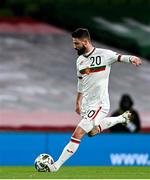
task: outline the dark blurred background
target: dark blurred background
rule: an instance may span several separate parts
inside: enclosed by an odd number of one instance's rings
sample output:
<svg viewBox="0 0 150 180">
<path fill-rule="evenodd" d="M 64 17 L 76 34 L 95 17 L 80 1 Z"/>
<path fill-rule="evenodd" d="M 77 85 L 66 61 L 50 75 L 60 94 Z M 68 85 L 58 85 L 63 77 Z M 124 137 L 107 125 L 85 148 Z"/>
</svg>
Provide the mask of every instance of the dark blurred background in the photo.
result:
<svg viewBox="0 0 150 180">
<path fill-rule="evenodd" d="M 114 161 L 110 158 L 112 153 L 126 153 L 132 155 L 137 154 L 147 158 L 142 165 L 149 165 L 149 158 L 150 146 L 146 143 L 149 139 L 150 125 L 150 98 L 149 94 L 150 90 L 150 22 L 150 0 L 75 0 L 77 1 L 66 0 L 0 0 L 0 142 L 4 144 L 0 149 L 0 165 L 32 165 L 33 160 L 38 154 L 44 152 L 51 153 L 54 158 L 58 157 L 63 147 L 67 142 L 80 118 L 74 111 L 75 107 L 76 89 L 77 78 L 76 77 L 76 60 L 77 56 L 72 46 L 72 41 L 70 33 L 78 27 L 84 27 L 89 29 L 93 40 L 93 44 L 97 47 L 108 48 L 120 53 L 136 55 L 142 58 L 144 64 L 139 68 L 135 68 L 128 64 L 121 64 L 117 63 L 113 65 L 110 80 L 109 88 L 111 104 L 110 115 L 114 116 L 124 112 L 126 108 L 132 110 L 134 117 L 134 121 L 126 127 L 117 126 L 105 132 L 104 134 L 97 137 L 97 141 L 104 142 L 109 137 L 114 142 L 119 139 L 118 144 L 111 145 L 115 148 L 106 153 L 107 146 L 104 148 L 105 156 L 97 162 L 96 156 L 91 158 L 87 164 L 82 163 L 78 157 L 83 156 L 84 152 L 81 148 L 78 155 L 67 165 L 112 165 Z M 88 149 L 89 142 L 93 141 L 85 138 L 85 143 L 82 147 Z M 5 158 L 2 154 L 8 153 L 11 147 L 13 154 Z M 54 140 L 55 138 L 61 143 L 60 147 L 58 151 Z M 125 165 L 138 165 L 135 158 L 131 163 Z M 132 148 L 126 149 L 132 142 L 132 139 L 135 143 Z M 125 145 L 120 146 L 121 138 L 124 138 Z M 24 158 L 20 155 L 17 159 L 18 151 L 22 151 Z M 94 139 L 93 147 L 97 145 Z M 124 96 L 129 96 L 124 100 L 122 100 Z M 123 161 L 118 165 L 124 165 Z M 142 148 L 139 144 L 144 143 Z M 27 142 L 26 146 L 23 142 Z M 26 147 L 30 148 L 27 151 Z M 100 147 L 99 151 L 102 151 Z"/>
<path fill-rule="evenodd" d="M 150 2 L 147 0 L 101 0 L 103 1 L 95 0 L 77 0 L 73 2 L 70 0 L 57 0 L 56 2 L 53 0 L 4 0 L 0 0 L 0 15 L 8 17 L 16 16 L 23 17 L 30 17 L 49 23 L 53 24 L 59 27 L 62 27 L 71 31 L 80 26 L 88 27 L 92 34 L 96 39 L 112 45 L 121 48 L 134 52 L 145 57 L 149 57 L 149 23 L 150 15 L 149 10 Z"/>
</svg>

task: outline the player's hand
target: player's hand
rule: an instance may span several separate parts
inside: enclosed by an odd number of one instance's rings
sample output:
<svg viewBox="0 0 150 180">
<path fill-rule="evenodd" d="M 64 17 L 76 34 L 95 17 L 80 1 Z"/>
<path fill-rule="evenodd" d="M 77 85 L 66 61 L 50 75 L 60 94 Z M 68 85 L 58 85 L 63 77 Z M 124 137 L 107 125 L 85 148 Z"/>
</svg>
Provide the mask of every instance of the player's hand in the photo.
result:
<svg viewBox="0 0 150 180">
<path fill-rule="evenodd" d="M 76 110 L 76 113 L 80 115 L 81 111 L 80 105 L 78 103 L 76 106 L 75 112 Z"/>
<path fill-rule="evenodd" d="M 134 66 L 138 66 L 142 64 L 142 62 L 140 58 L 135 56 L 131 56 L 133 57 L 130 59 L 131 64 L 136 65 Z"/>
</svg>

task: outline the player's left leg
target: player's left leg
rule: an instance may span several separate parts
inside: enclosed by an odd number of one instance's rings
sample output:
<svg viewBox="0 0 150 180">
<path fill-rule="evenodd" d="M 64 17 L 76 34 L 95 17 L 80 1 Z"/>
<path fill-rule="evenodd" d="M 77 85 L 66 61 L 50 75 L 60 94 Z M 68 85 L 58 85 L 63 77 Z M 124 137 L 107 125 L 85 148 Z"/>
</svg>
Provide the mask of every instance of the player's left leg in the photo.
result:
<svg viewBox="0 0 150 180">
<path fill-rule="evenodd" d="M 72 135 L 70 142 L 66 145 L 62 153 L 59 158 L 54 164 L 50 165 L 48 165 L 50 172 L 55 172 L 59 170 L 59 169 L 65 162 L 66 161 L 76 152 L 80 144 L 80 142 L 82 138 L 85 134 L 86 133 L 81 127 L 77 126 L 77 127 Z"/>
<path fill-rule="evenodd" d="M 92 137 L 106 129 L 107 129 L 119 123 L 125 123 L 127 124 L 131 119 L 131 115 L 130 111 L 126 111 L 126 112 L 119 116 L 115 117 L 108 117 L 102 118 L 101 114 L 99 114 L 99 116 L 95 118 L 95 126 L 88 134 L 89 137 Z"/>
</svg>

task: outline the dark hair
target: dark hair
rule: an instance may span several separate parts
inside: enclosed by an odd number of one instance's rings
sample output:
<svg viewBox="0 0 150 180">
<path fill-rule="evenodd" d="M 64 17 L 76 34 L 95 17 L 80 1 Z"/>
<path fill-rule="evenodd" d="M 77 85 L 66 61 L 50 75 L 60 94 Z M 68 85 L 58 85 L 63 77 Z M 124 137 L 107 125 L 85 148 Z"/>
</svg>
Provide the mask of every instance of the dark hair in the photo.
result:
<svg viewBox="0 0 150 180">
<path fill-rule="evenodd" d="M 79 28 L 77 29 L 73 32 L 72 33 L 72 37 L 75 38 L 83 39 L 86 38 L 90 40 L 90 34 L 88 30 L 88 29 L 83 28 Z"/>
</svg>

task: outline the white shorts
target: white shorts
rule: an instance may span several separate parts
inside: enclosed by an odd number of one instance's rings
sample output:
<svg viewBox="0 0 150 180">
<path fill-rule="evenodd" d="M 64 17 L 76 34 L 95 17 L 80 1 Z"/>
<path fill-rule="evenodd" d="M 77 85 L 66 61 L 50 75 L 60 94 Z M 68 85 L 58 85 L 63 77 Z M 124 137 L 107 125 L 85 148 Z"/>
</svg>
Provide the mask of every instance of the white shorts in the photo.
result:
<svg viewBox="0 0 150 180">
<path fill-rule="evenodd" d="M 108 112 L 108 110 L 103 110 L 103 108 L 102 107 L 95 109 L 91 109 L 87 111 L 82 113 L 81 116 L 82 118 L 79 124 L 77 125 L 80 127 L 87 133 L 91 131 L 94 127 L 99 125 L 101 120 L 105 118 L 107 116 Z"/>
</svg>

